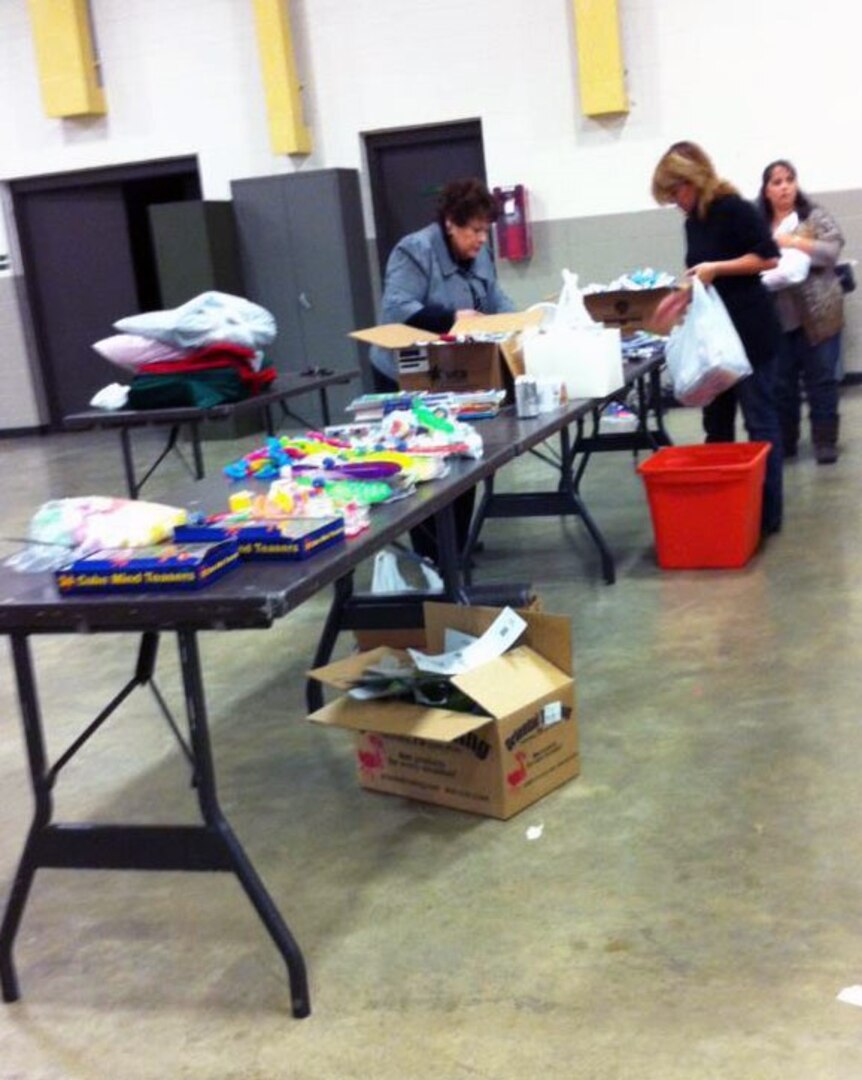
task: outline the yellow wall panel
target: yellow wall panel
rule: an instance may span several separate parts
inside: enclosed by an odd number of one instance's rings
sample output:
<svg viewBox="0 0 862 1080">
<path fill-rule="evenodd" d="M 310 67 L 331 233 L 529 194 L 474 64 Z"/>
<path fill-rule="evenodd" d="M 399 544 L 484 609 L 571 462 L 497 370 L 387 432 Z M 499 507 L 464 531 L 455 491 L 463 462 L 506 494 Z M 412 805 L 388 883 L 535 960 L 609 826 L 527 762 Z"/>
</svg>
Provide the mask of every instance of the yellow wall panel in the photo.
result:
<svg viewBox="0 0 862 1080">
<path fill-rule="evenodd" d="M 573 0 L 581 107 L 585 115 L 594 116 L 628 112 L 629 106 L 626 92 L 617 0 Z"/>
<path fill-rule="evenodd" d="M 53 117 L 67 117 L 107 113 L 107 107 L 95 58 L 87 0 L 28 0 L 43 105 L 46 115 Z"/>
<path fill-rule="evenodd" d="M 306 154 L 312 151 L 311 135 L 303 120 L 300 86 L 295 63 L 291 31 L 287 11 L 287 0 L 254 0 L 254 6 L 262 74 L 265 90 L 271 145 L 274 153 L 289 153 Z"/>
</svg>

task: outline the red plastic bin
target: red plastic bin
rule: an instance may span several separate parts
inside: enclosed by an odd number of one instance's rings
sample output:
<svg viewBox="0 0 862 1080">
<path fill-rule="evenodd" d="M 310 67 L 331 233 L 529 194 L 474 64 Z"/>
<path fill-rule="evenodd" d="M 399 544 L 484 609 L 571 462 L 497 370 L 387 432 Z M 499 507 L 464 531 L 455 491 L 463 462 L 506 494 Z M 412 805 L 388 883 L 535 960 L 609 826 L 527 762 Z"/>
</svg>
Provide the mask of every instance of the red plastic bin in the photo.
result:
<svg viewBox="0 0 862 1080">
<path fill-rule="evenodd" d="M 760 537 L 764 474 L 771 444 L 767 442 L 749 442 L 667 447 L 661 449 L 637 467 L 645 485 L 653 524 L 658 564 L 666 569 L 738 568 L 744 566 L 756 550 Z"/>
</svg>

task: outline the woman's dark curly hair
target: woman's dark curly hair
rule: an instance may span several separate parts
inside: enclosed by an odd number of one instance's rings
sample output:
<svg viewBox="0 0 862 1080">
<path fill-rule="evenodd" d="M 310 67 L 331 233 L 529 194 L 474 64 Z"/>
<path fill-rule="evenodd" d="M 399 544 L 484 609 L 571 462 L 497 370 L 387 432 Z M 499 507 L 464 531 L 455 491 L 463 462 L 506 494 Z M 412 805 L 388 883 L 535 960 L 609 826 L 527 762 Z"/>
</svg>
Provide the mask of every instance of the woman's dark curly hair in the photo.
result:
<svg viewBox="0 0 862 1080">
<path fill-rule="evenodd" d="M 772 221 L 772 206 L 766 194 L 766 190 L 772 174 L 776 168 L 781 167 L 788 171 L 792 180 L 797 181 L 797 172 L 792 163 L 785 159 L 777 159 L 766 166 L 763 171 L 760 190 L 756 202 L 763 216 L 770 222 Z M 794 207 L 800 221 L 807 220 L 815 206 L 808 197 L 797 187 L 797 192 Z"/>
<path fill-rule="evenodd" d="M 474 220 L 479 219 L 491 223 L 497 220 L 498 212 L 497 203 L 483 182 L 476 178 L 466 178 L 450 182 L 443 189 L 439 197 L 437 216 L 438 222 L 444 227 L 447 220 L 459 226 L 463 226 Z"/>
</svg>

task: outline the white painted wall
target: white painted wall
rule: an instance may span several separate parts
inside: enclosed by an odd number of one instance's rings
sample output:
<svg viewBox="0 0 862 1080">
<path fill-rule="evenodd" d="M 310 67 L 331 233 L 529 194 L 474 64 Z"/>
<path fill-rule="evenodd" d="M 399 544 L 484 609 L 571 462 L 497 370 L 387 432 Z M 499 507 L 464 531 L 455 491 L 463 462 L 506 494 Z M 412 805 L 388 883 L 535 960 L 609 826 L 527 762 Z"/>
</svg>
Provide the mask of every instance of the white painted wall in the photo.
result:
<svg viewBox="0 0 862 1080">
<path fill-rule="evenodd" d="M 818 191 L 858 187 L 860 170 L 853 140 L 841 135 L 856 129 L 858 47 L 854 4 L 845 0 L 620 0 L 632 111 L 624 120 L 587 121 L 578 110 L 571 0 L 290 0 L 315 149 L 310 159 L 276 158 L 269 149 L 250 0 L 91 0 L 110 110 L 105 119 L 59 121 L 42 115 L 25 0 L 0 2 L 0 178 L 198 152 L 206 196 L 226 197 L 230 179 L 301 167 L 362 166 L 359 132 L 476 116 L 483 121 L 489 179 L 494 183 L 524 182 L 530 187 L 536 219 L 555 219 L 642 209 L 650 205 L 649 178 L 656 159 L 671 141 L 685 136 L 703 142 L 725 174 L 751 194 L 766 160 L 785 155 L 796 160 L 806 186 Z"/>
<path fill-rule="evenodd" d="M 298 168 L 363 167 L 360 132 L 474 117 L 482 119 L 489 181 L 493 184 L 525 183 L 529 187 L 534 218 L 549 222 L 642 210 L 652 206 L 648 187 L 655 162 L 671 141 L 690 137 L 705 144 L 723 174 L 752 196 L 765 162 L 786 155 L 797 163 L 804 186 L 817 193 L 862 188 L 856 142 L 858 87 L 857 4 L 844 0 L 619 0 L 632 110 L 625 118 L 593 121 L 581 116 L 577 93 L 571 0 L 296 0 L 289 2 L 315 153 L 303 158 L 274 157 L 269 147 L 251 0 L 91 0 L 109 107 L 106 118 L 51 120 L 42 113 L 26 0 L 0 0 L 0 180 L 178 155 L 198 154 L 205 197 L 227 198 L 230 180 Z M 39 423 L 38 384 L 33 358 L 6 352 L 0 359 L 0 372 L 33 377 L 33 399 L 9 416 L 0 409 L 0 429 Z M 6 303 L 0 316 L 3 340 L 25 342 L 26 314 Z M 539 266 L 536 262 L 513 273 L 521 293 L 532 296 Z M 0 251 L 12 249 L 12 273 L 17 273 L 14 237 L 6 237 L 0 219 Z M 365 190 L 367 232 L 374 233 L 369 200 Z"/>
</svg>

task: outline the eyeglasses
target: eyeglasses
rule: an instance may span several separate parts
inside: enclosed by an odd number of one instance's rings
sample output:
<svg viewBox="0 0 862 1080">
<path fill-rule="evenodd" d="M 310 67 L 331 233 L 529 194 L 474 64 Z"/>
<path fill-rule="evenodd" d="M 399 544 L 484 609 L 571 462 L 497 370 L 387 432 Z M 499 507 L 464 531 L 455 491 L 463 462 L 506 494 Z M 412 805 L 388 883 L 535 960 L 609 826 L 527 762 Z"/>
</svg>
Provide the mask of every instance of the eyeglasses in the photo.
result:
<svg viewBox="0 0 862 1080">
<path fill-rule="evenodd" d="M 478 224 L 473 222 L 469 222 L 465 224 L 457 227 L 463 231 L 467 231 L 478 237 L 481 236 L 488 237 L 490 234 L 490 224 L 486 222 Z"/>
</svg>

